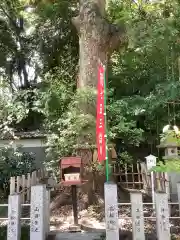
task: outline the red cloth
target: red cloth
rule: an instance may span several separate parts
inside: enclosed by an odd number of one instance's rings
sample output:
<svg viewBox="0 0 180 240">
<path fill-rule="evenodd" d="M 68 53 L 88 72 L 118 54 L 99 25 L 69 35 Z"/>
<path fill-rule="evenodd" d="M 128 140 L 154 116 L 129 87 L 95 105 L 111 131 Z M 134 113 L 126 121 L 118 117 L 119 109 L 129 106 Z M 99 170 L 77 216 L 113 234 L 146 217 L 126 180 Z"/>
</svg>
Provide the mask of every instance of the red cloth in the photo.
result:
<svg viewBox="0 0 180 240">
<path fill-rule="evenodd" d="M 105 71 L 104 67 L 100 64 L 99 63 L 98 70 L 98 74 L 97 93 L 97 109 L 96 128 L 96 138 L 98 153 L 98 161 L 100 162 L 106 160 L 106 148 L 105 129 L 105 118 L 104 111 L 105 113 L 104 95 L 104 85 Z"/>
</svg>

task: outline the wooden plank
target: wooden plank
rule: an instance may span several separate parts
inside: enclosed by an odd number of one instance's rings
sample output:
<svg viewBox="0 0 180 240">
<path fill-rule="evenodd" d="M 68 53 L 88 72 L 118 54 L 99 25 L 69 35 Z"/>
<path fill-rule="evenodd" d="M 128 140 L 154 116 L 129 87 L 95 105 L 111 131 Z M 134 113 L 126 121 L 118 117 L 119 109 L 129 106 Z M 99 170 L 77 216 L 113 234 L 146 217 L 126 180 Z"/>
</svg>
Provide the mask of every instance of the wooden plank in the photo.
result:
<svg viewBox="0 0 180 240">
<path fill-rule="evenodd" d="M 125 176 L 126 188 L 128 188 L 128 182 L 127 169 L 127 164 L 125 164 Z"/>
<path fill-rule="evenodd" d="M 15 185 L 15 181 L 16 181 L 15 177 L 11 177 L 10 180 L 10 195 L 15 193 L 16 192 Z"/>
<path fill-rule="evenodd" d="M 133 236 L 133 240 L 145 240 L 144 223 L 143 206 L 142 197 L 142 193 L 137 192 L 133 192 L 130 194 L 131 198 L 131 206 L 132 224 Z"/>
<path fill-rule="evenodd" d="M 32 186 L 36 185 L 37 181 L 37 178 L 36 173 L 37 175 L 36 171 L 33 171 L 31 177 L 31 186 Z"/>
<path fill-rule="evenodd" d="M 27 175 L 27 201 L 30 201 L 30 194 L 31 180 L 31 176 L 29 172 Z"/>
<path fill-rule="evenodd" d="M 145 167 L 145 163 L 141 163 L 141 172 L 142 176 L 143 188 L 145 191 L 146 192 L 148 192 L 147 175 L 147 168 Z"/>
<path fill-rule="evenodd" d="M 164 172 L 165 180 L 165 191 L 168 195 L 168 200 L 170 200 L 170 196 L 171 198 L 170 193 L 170 185 L 169 176 L 167 172 L 165 174 Z"/>
<path fill-rule="evenodd" d="M 179 216 L 180 214 L 180 182 L 178 182 L 177 185 L 177 192 L 178 196 L 179 210 Z"/>
<path fill-rule="evenodd" d="M 137 166 L 138 176 L 139 188 L 140 190 L 142 188 L 141 183 L 142 185 L 141 177 L 140 168 L 140 164 L 141 163 L 137 162 Z"/>
<path fill-rule="evenodd" d="M 135 187 L 134 181 L 135 182 L 134 174 L 133 174 L 132 175 L 133 187 L 134 189 Z M 132 173 L 135 173 L 134 172 L 134 167 L 132 163 L 131 167 Z"/>
<path fill-rule="evenodd" d="M 161 184 L 161 179 L 160 181 L 161 177 L 161 173 L 160 172 L 156 172 L 155 174 L 156 182 L 156 191 L 159 191 L 157 192 L 162 191 Z"/>
<path fill-rule="evenodd" d="M 132 182 L 128 182 L 128 185 L 130 184 L 134 185 L 132 184 L 137 184 L 138 186 L 139 182 Z M 126 185 L 127 185 L 127 183 L 125 182 L 122 182 L 117 184 Z M 143 184 L 143 182 L 141 182 L 139 183 Z"/>
<path fill-rule="evenodd" d="M 16 192 L 19 193 L 20 192 L 21 182 L 21 176 L 17 176 L 16 181 Z"/>
<path fill-rule="evenodd" d="M 26 185 L 26 176 L 24 175 L 22 175 L 22 191 L 21 195 L 22 203 L 25 203 L 25 199 L 26 191 L 25 193 Z"/>
<path fill-rule="evenodd" d="M 159 192 L 161 193 L 156 193 L 155 197 L 156 201 L 155 200 L 156 208 L 156 218 L 157 234 L 158 240 L 170 240 L 170 232 L 169 215 L 168 199 L 168 195 L 165 193 Z"/>
<path fill-rule="evenodd" d="M 50 231 L 50 191 L 48 188 L 46 191 L 46 203 L 45 207 L 46 217 L 46 235 L 48 235 Z"/>
<path fill-rule="evenodd" d="M 165 192 L 165 188 L 166 176 L 164 172 L 161 172 L 161 177 L 162 179 L 161 184 L 161 188 L 163 192 Z"/>
<path fill-rule="evenodd" d="M 116 173 L 115 175 L 119 175 L 123 176 L 128 175 L 133 175 L 136 176 L 134 175 L 138 176 L 138 173 L 126 172 L 128 173 L 122 172 L 118 172 L 120 173 Z M 124 171 L 125 171 L 125 170 L 124 169 Z"/>
</svg>

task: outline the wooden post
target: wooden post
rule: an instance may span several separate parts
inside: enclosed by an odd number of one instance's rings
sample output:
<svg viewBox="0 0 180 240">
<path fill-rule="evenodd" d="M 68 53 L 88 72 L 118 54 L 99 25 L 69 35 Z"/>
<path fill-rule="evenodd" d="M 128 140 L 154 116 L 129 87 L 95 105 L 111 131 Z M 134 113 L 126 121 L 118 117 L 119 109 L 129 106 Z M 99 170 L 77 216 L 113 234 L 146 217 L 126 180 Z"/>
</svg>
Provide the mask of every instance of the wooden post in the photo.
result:
<svg viewBox="0 0 180 240">
<path fill-rule="evenodd" d="M 105 212 L 106 230 L 106 240 L 119 240 L 119 233 L 118 214 L 118 207 L 117 190 L 117 186 L 116 184 L 111 182 L 108 182 L 104 184 L 104 191 L 105 197 L 104 195 L 105 201 Z"/>
<path fill-rule="evenodd" d="M 21 182 L 21 176 L 17 176 L 16 179 L 16 192 L 19 193 L 20 191 L 20 187 L 22 183 Z"/>
<path fill-rule="evenodd" d="M 33 171 L 31 177 L 31 186 L 36 185 L 37 181 L 36 171 Z"/>
<path fill-rule="evenodd" d="M 165 181 L 164 186 L 165 184 L 165 191 L 168 195 L 168 199 L 169 201 L 171 196 L 170 195 L 170 190 L 169 177 L 168 173 L 164 173 Z"/>
<path fill-rule="evenodd" d="M 178 196 L 179 210 L 179 216 L 180 214 L 180 182 L 178 182 L 177 185 L 177 192 Z"/>
<path fill-rule="evenodd" d="M 25 195 L 26 181 L 26 176 L 24 175 L 22 175 L 22 188 L 23 192 L 21 193 L 22 195 L 22 203 L 25 203 Z"/>
<path fill-rule="evenodd" d="M 147 194 L 148 191 L 148 187 L 147 176 L 147 169 L 145 165 L 145 163 L 140 163 L 141 168 L 141 172 L 143 185 L 143 188 Z"/>
<path fill-rule="evenodd" d="M 45 239 L 46 227 L 45 222 L 46 212 L 43 210 L 45 210 L 46 192 L 46 186 L 44 185 L 36 185 L 31 187 L 31 211 L 30 215 L 31 219 L 30 226 L 30 240 L 43 240 Z"/>
<path fill-rule="evenodd" d="M 131 207 L 132 221 L 133 239 L 134 240 L 145 240 L 144 225 L 143 205 L 142 198 L 142 193 L 136 192 L 132 192 L 130 196 L 131 196 Z"/>
<path fill-rule="evenodd" d="M 126 184 L 126 188 L 128 188 L 128 181 L 127 168 L 127 164 L 125 164 L 125 178 Z"/>
<path fill-rule="evenodd" d="M 9 195 L 8 206 L 8 227 L 7 240 L 20 240 L 21 236 L 21 225 L 20 221 L 21 211 L 21 198 L 19 194 L 15 194 L 13 195 Z"/>
<path fill-rule="evenodd" d="M 165 193 L 159 192 L 161 193 L 156 193 L 155 197 L 156 209 L 156 216 L 157 234 L 158 240 L 170 240 L 170 232 L 169 215 L 168 199 L 168 195 Z"/>
<path fill-rule="evenodd" d="M 50 228 L 50 189 L 47 189 L 46 192 L 46 203 L 45 207 L 46 217 L 45 215 L 46 219 L 46 234 L 49 234 Z"/>
<path fill-rule="evenodd" d="M 140 168 L 140 164 L 141 163 L 137 162 L 137 168 L 138 176 L 138 180 L 139 184 L 138 182 L 139 188 L 140 190 L 142 188 L 141 179 Z"/>
<path fill-rule="evenodd" d="M 77 186 L 76 185 L 72 185 L 71 187 L 72 195 L 72 199 L 73 211 L 74 221 L 74 225 L 78 225 L 78 218 L 77 203 Z"/>
<path fill-rule="evenodd" d="M 31 180 L 31 176 L 29 172 L 27 175 L 27 201 L 31 200 L 30 199 L 30 192 Z"/>
<path fill-rule="evenodd" d="M 15 177 L 11 177 L 10 180 L 10 195 L 15 193 Z"/>
</svg>

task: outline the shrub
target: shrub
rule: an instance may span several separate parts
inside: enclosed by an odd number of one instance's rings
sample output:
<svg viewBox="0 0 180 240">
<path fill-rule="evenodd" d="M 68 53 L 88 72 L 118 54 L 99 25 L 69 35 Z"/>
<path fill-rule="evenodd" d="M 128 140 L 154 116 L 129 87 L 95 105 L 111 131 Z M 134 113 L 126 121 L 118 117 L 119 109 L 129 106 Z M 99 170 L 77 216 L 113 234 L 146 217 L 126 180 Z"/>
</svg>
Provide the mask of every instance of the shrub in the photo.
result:
<svg viewBox="0 0 180 240">
<path fill-rule="evenodd" d="M 5 195 L 2 197 L 7 197 L 9 193 L 9 181 L 10 177 L 15 176 L 22 175 L 35 170 L 35 159 L 32 153 L 24 153 L 21 148 L 13 149 L 15 148 L 9 147 L 3 147 L 5 148 L 0 148 L 0 188 L 1 194 Z"/>
<path fill-rule="evenodd" d="M 21 227 L 21 239 L 19 240 L 26 240 L 30 238 L 30 233 L 29 226 L 25 226 Z M 0 239 L 3 240 L 7 240 L 7 226 L 2 226 L 4 227 L 0 227 Z"/>
</svg>

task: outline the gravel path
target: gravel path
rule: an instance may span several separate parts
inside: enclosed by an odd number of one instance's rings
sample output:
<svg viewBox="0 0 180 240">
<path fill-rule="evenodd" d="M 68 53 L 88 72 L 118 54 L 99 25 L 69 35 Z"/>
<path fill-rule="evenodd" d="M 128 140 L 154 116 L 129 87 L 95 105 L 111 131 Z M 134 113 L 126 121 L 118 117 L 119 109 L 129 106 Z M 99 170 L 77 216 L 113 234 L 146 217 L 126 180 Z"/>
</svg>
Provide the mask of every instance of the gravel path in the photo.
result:
<svg viewBox="0 0 180 240">
<path fill-rule="evenodd" d="M 53 240 L 93 240 L 100 239 L 100 235 L 102 234 L 98 233 L 84 233 L 86 232 L 82 233 L 59 233 L 61 232 L 57 233 L 55 239 Z"/>
</svg>

